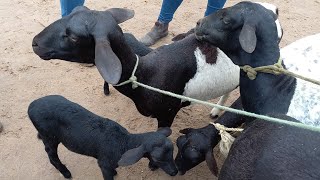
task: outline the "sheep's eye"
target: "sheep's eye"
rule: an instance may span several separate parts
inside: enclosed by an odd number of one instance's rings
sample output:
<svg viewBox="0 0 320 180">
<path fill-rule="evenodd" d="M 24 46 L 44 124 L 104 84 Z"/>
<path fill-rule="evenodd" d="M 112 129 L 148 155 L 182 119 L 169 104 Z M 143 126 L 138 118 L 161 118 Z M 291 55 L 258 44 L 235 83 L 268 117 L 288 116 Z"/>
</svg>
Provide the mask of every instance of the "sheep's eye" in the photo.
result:
<svg viewBox="0 0 320 180">
<path fill-rule="evenodd" d="M 225 25 L 230 24 L 230 18 L 225 18 L 227 17 L 223 18 L 223 20 L 222 20 L 224 24 L 227 24 Z"/>
</svg>

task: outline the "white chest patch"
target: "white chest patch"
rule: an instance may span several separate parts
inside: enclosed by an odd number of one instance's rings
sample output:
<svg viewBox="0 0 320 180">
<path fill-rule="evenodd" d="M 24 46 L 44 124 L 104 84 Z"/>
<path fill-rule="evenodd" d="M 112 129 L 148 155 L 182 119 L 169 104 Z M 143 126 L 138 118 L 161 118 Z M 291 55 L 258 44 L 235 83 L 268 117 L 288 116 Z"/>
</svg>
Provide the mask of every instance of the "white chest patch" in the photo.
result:
<svg viewBox="0 0 320 180">
<path fill-rule="evenodd" d="M 239 67 L 232 62 L 230 58 L 219 49 L 217 49 L 217 60 L 215 64 L 210 64 L 206 62 L 206 57 L 198 47 L 194 52 L 197 62 L 197 69 L 196 73 L 193 78 L 188 81 L 185 86 L 183 95 L 185 96 L 202 100 L 208 100 L 219 97 L 235 89 L 239 84 L 239 79 L 240 71 Z"/>
<path fill-rule="evenodd" d="M 320 80 L 320 34 L 316 34 L 318 35 L 309 36 L 293 43 L 287 46 L 281 50 L 281 56 L 285 65 L 291 71 L 297 73 L 301 75 L 315 79 Z M 307 82 L 303 80 L 297 79 L 297 83 L 295 91 L 289 107 L 287 115 L 295 118 L 303 123 L 315 126 L 320 126 L 320 86 Z"/>
</svg>

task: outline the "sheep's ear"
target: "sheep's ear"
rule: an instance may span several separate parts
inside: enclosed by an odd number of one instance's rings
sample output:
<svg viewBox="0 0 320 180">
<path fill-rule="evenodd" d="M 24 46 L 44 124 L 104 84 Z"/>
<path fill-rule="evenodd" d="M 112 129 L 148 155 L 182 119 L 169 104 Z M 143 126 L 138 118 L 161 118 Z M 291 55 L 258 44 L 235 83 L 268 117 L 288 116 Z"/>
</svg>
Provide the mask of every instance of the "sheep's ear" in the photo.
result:
<svg viewBox="0 0 320 180">
<path fill-rule="evenodd" d="M 188 134 L 190 132 L 192 132 L 190 131 L 194 129 L 192 128 L 186 128 L 179 131 L 179 132 L 183 134 Z"/>
<path fill-rule="evenodd" d="M 207 165 L 212 173 L 217 177 L 218 175 L 218 169 L 216 161 L 214 158 L 213 153 L 213 151 L 208 151 L 206 154 L 206 161 Z"/>
<path fill-rule="evenodd" d="M 167 137 L 171 135 L 172 131 L 169 127 L 160 127 L 162 128 L 158 128 L 157 132 L 158 132 L 166 136 Z"/>
<path fill-rule="evenodd" d="M 255 30 L 255 27 L 251 25 L 250 24 L 245 22 L 240 33 L 239 38 L 240 44 L 243 50 L 247 52 L 248 53 L 252 53 L 255 49 L 257 41 Z"/>
<path fill-rule="evenodd" d="M 121 77 L 122 71 L 122 65 L 119 59 L 115 53 L 113 52 L 109 42 L 110 41 L 99 39 L 97 41 L 96 39 L 95 52 L 95 64 L 100 74 L 106 82 L 110 83 L 110 84 L 114 85 L 118 83 Z"/>
<path fill-rule="evenodd" d="M 78 6 L 74 8 L 70 14 L 74 14 L 74 13 L 79 11 L 90 10 L 90 9 L 85 6 Z"/>
<path fill-rule="evenodd" d="M 132 10 L 121 8 L 110 8 L 112 9 L 108 9 L 107 12 L 110 12 L 118 24 L 119 24 L 125 21 L 134 17 L 135 12 Z"/>
<path fill-rule="evenodd" d="M 145 153 L 145 151 L 143 145 L 140 145 L 139 147 L 132 149 L 129 150 L 124 153 L 121 158 L 118 162 L 118 165 L 121 166 L 126 166 L 131 165 L 137 162 L 142 158 Z"/>
</svg>

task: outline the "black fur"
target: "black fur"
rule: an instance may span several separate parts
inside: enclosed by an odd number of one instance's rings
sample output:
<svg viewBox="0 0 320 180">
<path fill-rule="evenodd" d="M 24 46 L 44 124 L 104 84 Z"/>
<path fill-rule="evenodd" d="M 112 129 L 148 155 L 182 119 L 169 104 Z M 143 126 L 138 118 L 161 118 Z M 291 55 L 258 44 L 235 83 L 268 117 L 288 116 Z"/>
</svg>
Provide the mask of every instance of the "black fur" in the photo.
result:
<svg viewBox="0 0 320 180">
<path fill-rule="evenodd" d="M 210 162 L 207 155 L 213 155 L 212 151 L 214 147 L 218 144 L 221 138 L 218 131 L 213 125 L 210 124 L 200 129 L 188 128 L 179 131 L 185 135 L 183 135 L 177 138 L 178 153 L 175 159 L 176 164 L 181 175 L 182 174 L 196 166 L 202 162 L 206 160 L 208 165 L 208 163 L 214 164 L 214 169 L 210 169 L 216 176 L 218 172 L 216 162 Z M 243 116 L 233 113 L 225 112 L 222 116 L 215 121 L 215 123 L 220 123 L 227 127 L 236 127 L 241 125 L 245 120 Z M 239 97 L 231 106 L 231 108 L 242 109 L 241 99 Z"/>
<path fill-rule="evenodd" d="M 277 180 L 316 180 L 320 179 L 320 133 L 295 127 L 291 126 L 268 122 L 261 120 L 255 120 L 248 126 L 234 142 L 231 148 L 228 156 L 223 165 L 219 176 L 219 180 L 247 179 L 258 180 L 268 180 L 272 179 Z M 298 121 L 290 117 L 283 115 L 271 115 L 271 116 L 296 122 Z"/>
<path fill-rule="evenodd" d="M 128 36 L 124 36 L 121 29 L 115 21 L 115 15 L 108 11 L 95 11 L 86 9 L 82 11 L 74 13 L 51 24 L 34 38 L 34 44 L 37 44 L 36 49 L 42 49 L 46 50 L 50 39 L 58 39 L 55 41 L 60 41 L 53 29 L 58 29 L 62 32 L 69 28 L 69 36 L 75 36 L 83 40 L 78 42 L 77 46 L 81 47 L 83 42 L 96 42 L 86 46 L 90 49 L 95 50 L 95 52 L 84 54 L 77 62 L 82 62 L 89 59 L 90 63 L 94 63 L 94 59 L 103 65 L 106 64 L 103 68 L 97 66 L 99 71 L 104 73 L 103 77 L 114 83 L 121 82 L 129 79 L 136 61 L 135 50 L 131 49 L 138 46 L 127 44 Z M 186 83 L 195 75 L 197 68 L 194 52 L 197 47 L 205 48 L 212 58 L 211 63 L 215 63 L 217 48 L 205 42 L 198 42 L 193 34 L 182 40 L 160 47 L 144 56 L 140 57 L 139 65 L 135 74 L 139 82 L 158 88 L 179 94 L 183 93 Z M 134 101 L 136 107 L 141 114 L 157 118 L 158 122 L 158 127 L 170 127 L 177 113 L 180 108 L 190 103 L 181 103 L 181 100 L 157 93 L 140 87 L 133 90 L 131 84 L 118 87 L 114 87 L 120 92 Z M 77 48 L 73 47 L 63 51 L 63 55 L 58 58 L 69 61 L 74 61 L 66 57 L 79 56 L 75 52 Z M 61 48 L 58 46 L 50 46 L 54 52 L 60 52 Z M 35 52 L 42 58 L 44 53 L 35 50 Z"/>
<path fill-rule="evenodd" d="M 42 140 L 51 163 L 54 166 L 63 174 L 65 178 L 71 178 L 71 172 L 61 163 L 57 153 L 57 148 L 60 142 L 71 151 L 84 155 L 96 158 L 101 169 L 104 179 L 108 180 L 113 179 L 113 176 L 117 174 L 115 169 L 120 165 L 124 166 L 133 164 L 143 157 L 147 157 L 150 160 L 149 167 L 155 169 L 159 167 L 172 176 L 177 174 L 177 170 L 174 164 L 173 157 L 173 144 L 166 136 L 171 135 L 171 130 L 168 128 L 159 129 L 158 132 L 151 132 L 139 134 L 130 134 L 127 130 L 117 123 L 109 119 L 98 116 L 87 110 L 81 106 L 68 100 L 61 96 L 55 95 L 51 95 L 40 98 L 34 101 L 29 105 L 28 114 L 33 124 L 38 131 L 38 137 Z"/>
</svg>

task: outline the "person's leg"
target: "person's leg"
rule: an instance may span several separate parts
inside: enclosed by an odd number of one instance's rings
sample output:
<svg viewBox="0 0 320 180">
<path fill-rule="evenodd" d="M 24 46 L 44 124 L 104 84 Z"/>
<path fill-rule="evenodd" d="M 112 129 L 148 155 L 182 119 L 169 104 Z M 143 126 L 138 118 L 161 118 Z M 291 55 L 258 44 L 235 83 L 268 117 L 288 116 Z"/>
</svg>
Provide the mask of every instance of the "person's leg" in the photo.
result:
<svg viewBox="0 0 320 180">
<path fill-rule="evenodd" d="M 147 46 L 150 46 L 154 44 L 159 40 L 164 37 L 168 35 L 168 29 L 169 23 L 173 18 L 173 16 L 175 12 L 181 4 L 183 0 L 163 0 L 159 16 L 158 15 L 158 19 L 154 26 L 152 27 L 151 31 L 146 34 L 145 36 L 140 39 L 140 43 L 141 42 Z"/>
<path fill-rule="evenodd" d="M 208 0 L 207 8 L 205 14 L 205 16 L 207 16 L 222 8 L 226 2 L 226 0 Z"/>
<path fill-rule="evenodd" d="M 70 14 L 74 8 L 78 6 L 82 6 L 84 4 L 84 0 L 60 0 L 61 12 L 62 17 Z"/>
</svg>

